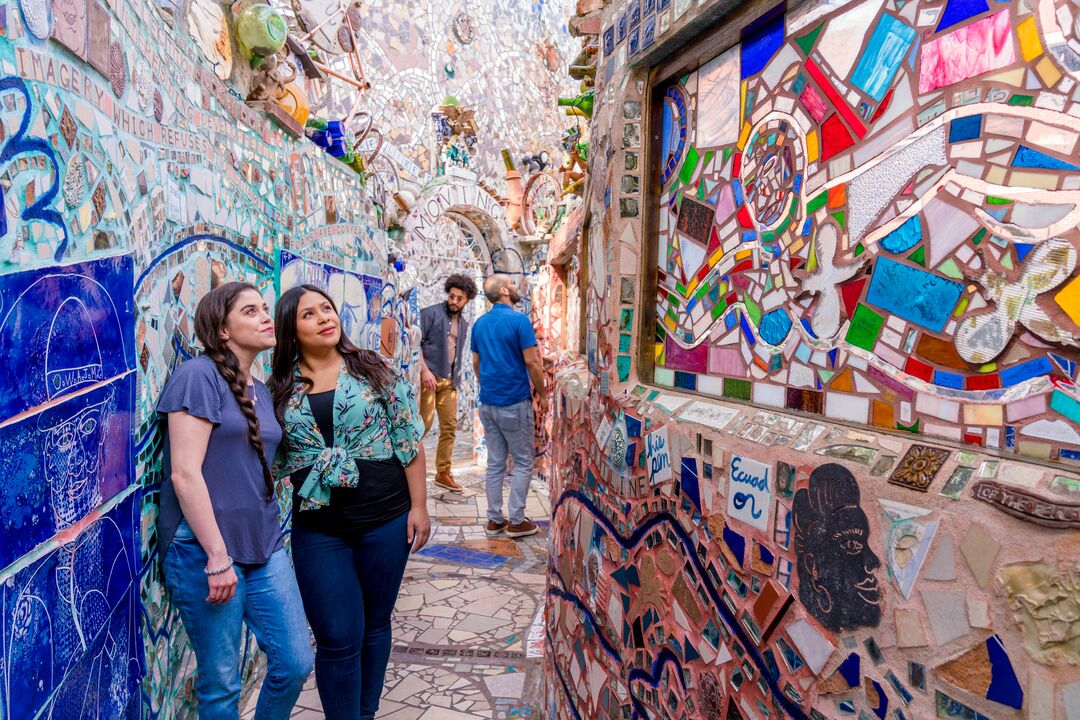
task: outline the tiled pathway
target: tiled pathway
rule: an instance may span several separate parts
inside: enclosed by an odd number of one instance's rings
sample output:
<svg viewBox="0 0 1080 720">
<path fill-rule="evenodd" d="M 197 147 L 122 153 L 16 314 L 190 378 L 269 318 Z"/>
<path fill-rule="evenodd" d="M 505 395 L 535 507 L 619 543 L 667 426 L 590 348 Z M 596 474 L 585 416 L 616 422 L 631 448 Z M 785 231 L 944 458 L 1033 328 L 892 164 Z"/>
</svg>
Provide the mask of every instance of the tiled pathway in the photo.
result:
<svg viewBox="0 0 1080 720">
<path fill-rule="evenodd" d="M 547 520 L 549 516 L 548 488 L 534 480 L 527 503 L 526 515 L 542 524 L 540 534 L 523 540 L 489 539 L 484 534 L 487 507 L 482 468 L 472 464 L 471 448 L 462 443 L 455 454 L 455 476 L 466 487 L 463 496 L 429 489 L 429 503 L 434 533 L 426 548 L 410 560 L 395 613 L 394 646 L 379 716 L 380 720 L 451 720 L 541 718 L 540 661 L 543 641 L 541 612 L 545 583 Z M 304 720 L 323 719 L 313 675 L 301 696 L 293 717 Z M 256 699 L 252 697 L 244 717 L 251 717 Z M 429 434 L 428 458 L 431 463 L 435 452 Z"/>
</svg>

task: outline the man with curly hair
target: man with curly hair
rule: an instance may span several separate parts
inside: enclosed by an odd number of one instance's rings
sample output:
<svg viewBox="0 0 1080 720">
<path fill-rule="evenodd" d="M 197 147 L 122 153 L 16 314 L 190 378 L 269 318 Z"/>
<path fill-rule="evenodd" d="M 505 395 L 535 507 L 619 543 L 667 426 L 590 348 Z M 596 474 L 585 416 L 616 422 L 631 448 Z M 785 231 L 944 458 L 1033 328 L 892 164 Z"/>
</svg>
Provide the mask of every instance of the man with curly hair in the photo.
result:
<svg viewBox="0 0 1080 720">
<path fill-rule="evenodd" d="M 462 493 L 463 489 L 450 472 L 457 425 L 457 391 L 461 378 L 461 368 L 465 359 L 465 342 L 469 324 L 462 316 L 463 309 L 478 293 L 473 280 L 462 274 L 451 274 L 445 282 L 446 301 L 422 309 L 420 317 L 422 335 L 421 348 L 421 389 L 420 406 L 426 432 L 431 428 L 436 410 L 439 418 L 440 431 L 436 455 L 436 474 L 434 482 L 436 486 L 454 493 Z"/>
</svg>

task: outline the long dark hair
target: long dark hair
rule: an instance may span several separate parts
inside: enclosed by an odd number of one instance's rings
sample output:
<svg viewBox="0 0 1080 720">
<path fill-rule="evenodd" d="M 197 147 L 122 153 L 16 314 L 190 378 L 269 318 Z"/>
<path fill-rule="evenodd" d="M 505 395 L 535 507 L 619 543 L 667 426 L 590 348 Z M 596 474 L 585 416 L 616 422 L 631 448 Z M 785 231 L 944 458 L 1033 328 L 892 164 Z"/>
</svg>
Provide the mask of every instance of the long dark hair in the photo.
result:
<svg viewBox="0 0 1080 720">
<path fill-rule="evenodd" d="M 259 420 L 252 399 L 248 397 L 245 380 L 241 375 L 238 358 L 220 337 L 221 331 L 239 295 L 248 290 L 258 291 L 251 283 L 230 282 L 219 286 L 208 293 L 199 301 L 195 314 L 195 333 L 204 350 L 204 354 L 213 361 L 232 392 L 248 424 L 248 439 L 256 451 L 261 462 L 267 499 L 274 496 L 274 483 L 264 449 Z"/>
<path fill-rule="evenodd" d="M 307 292 L 317 293 L 328 301 L 337 313 L 338 309 L 332 298 L 321 288 L 307 283 L 291 288 L 282 294 L 276 305 L 275 322 L 277 344 L 272 357 L 272 376 L 268 384 L 274 399 L 275 411 L 279 422 L 283 422 L 285 408 L 293 392 L 295 379 L 294 374 L 301 356 L 296 327 L 299 302 Z M 385 396 L 395 380 L 394 373 L 381 356 L 373 351 L 358 349 L 342 331 L 336 347 L 342 357 L 346 368 L 351 376 L 366 383 L 380 396 Z M 311 379 L 300 374 L 299 381 L 306 386 L 305 393 L 314 385 Z"/>
</svg>

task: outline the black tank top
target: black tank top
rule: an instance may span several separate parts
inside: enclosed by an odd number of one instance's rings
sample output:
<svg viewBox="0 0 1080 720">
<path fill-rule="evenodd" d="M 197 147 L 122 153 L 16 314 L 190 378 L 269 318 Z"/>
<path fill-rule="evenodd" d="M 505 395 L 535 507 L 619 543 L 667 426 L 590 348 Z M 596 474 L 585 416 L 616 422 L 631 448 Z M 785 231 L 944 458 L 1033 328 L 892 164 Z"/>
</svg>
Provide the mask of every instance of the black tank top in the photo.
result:
<svg viewBox="0 0 1080 720">
<path fill-rule="evenodd" d="M 310 468 L 299 470 L 292 475 L 293 493 L 293 525 L 302 529 L 333 534 L 347 534 L 371 529 L 399 516 L 411 508 L 411 500 L 403 467 L 396 457 L 384 460 L 358 459 L 359 480 L 356 488 L 332 488 L 329 506 L 296 512 L 300 505 L 299 491 L 310 472 Z M 333 447 L 333 409 L 335 390 L 313 393 L 307 396 L 314 419 L 327 447 Z"/>
</svg>

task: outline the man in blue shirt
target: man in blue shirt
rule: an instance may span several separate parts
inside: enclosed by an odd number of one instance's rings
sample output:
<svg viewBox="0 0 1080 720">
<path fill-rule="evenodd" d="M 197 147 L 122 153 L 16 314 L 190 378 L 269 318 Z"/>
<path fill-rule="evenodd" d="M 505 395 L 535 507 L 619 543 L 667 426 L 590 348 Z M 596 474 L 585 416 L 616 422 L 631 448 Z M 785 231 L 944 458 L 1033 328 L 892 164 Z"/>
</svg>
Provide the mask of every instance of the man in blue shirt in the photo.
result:
<svg viewBox="0 0 1080 720">
<path fill-rule="evenodd" d="M 504 533 L 513 539 L 537 533 L 537 525 L 524 516 L 524 511 L 535 454 L 533 396 L 542 414 L 547 410 L 543 369 L 533 328 L 527 317 L 513 308 L 521 299 L 513 277 L 497 273 L 484 282 L 484 294 L 494 307 L 474 323 L 471 342 L 474 369 L 479 382 L 480 417 L 484 430 L 488 453 L 487 475 L 488 521 L 486 532 L 489 537 Z M 503 489 L 508 453 L 514 457 L 510 481 L 509 520 L 502 514 Z"/>
</svg>

